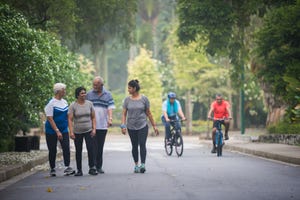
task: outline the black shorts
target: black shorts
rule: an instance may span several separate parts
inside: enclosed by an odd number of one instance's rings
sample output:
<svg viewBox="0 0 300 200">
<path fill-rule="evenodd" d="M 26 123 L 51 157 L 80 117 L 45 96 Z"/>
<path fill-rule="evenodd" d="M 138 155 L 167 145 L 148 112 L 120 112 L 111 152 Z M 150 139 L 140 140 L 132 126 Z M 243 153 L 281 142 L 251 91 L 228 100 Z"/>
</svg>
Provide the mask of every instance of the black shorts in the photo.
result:
<svg viewBox="0 0 300 200">
<path fill-rule="evenodd" d="M 213 123 L 213 128 L 217 128 L 217 121 L 220 121 L 222 125 L 226 126 L 225 125 L 225 124 L 224 120 L 214 120 Z"/>
</svg>

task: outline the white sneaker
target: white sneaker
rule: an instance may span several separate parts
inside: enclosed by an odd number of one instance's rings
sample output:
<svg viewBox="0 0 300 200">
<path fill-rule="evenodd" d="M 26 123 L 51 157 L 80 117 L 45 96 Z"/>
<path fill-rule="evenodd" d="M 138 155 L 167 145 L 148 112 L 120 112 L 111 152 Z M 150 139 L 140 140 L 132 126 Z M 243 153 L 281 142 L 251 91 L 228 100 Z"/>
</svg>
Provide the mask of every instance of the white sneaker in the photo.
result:
<svg viewBox="0 0 300 200">
<path fill-rule="evenodd" d="M 70 167 L 66 167 L 65 171 L 64 169 L 64 174 L 66 175 L 70 175 L 75 174 L 75 170 L 74 170 Z"/>
</svg>

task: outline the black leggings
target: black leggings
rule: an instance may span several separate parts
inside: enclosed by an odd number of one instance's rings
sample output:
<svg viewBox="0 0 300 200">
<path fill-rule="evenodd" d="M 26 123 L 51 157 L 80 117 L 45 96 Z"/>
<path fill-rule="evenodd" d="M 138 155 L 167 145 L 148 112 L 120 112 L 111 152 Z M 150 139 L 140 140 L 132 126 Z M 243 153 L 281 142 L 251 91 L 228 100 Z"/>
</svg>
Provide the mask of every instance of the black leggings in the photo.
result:
<svg viewBox="0 0 300 200">
<path fill-rule="evenodd" d="M 46 141 L 49 152 L 48 157 L 51 170 L 52 169 L 54 169 L 56 165 L 55 166 L 57 151 L 57 143 L 58 139 L 56 134 L 47 134 L 46 132 Z M 63 158 L 65 167 L 70 165 L 70 149 L 69 138 L 69 134 L 67 133 L 62 133 L 63 139 L 59 141 L 61 145 L 63 153 Z"/>
<path fill-rule="evenodd" d="M 143 128 L 138 130 L 134 130 L 128 129 L 128 132 L 131 140 L 132 148 L 132 155 L 135 163 L 137 163 L 139 160 L 138 150 L 138 146 L 140 146 L 140 151 L 141 163 L 145 163 L 146 157 L 146 142 L 148 134 L 148 125 L 147 125 Z"/>
<path fill-rule="evenodd" d="M 93 142 L 93 138 L 91 136 L 91 132 L 86 132 L 88 133 L 76 134 L 75 133 L 75 138 L 74 142 L 76 151 L 76 161 L 77 169 L 78 171 L 82 171 L 82 155 L 83 137 L 85 140 L 86 146 L 88 154 L 88 162 L 89 168 L 91 168 L 95 167 L 94 156 L 94 150 L 93 146 L 94 146 Z"/>
<path fill-rule="evenodd" d="M 107 132 L 107 130 L 96 130 L 96 149 L 95 147 L 96 165 L 97 169 L 101 169 L 103 164 L 103 149 L 104 145 Z"/>
</svg>

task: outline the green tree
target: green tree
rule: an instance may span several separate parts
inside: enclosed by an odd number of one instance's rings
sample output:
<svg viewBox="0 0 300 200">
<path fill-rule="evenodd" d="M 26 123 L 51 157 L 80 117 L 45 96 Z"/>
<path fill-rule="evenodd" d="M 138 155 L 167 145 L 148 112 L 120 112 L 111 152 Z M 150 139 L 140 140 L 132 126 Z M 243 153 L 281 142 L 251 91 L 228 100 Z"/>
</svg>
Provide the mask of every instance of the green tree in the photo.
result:
<svg viewBox="0 0 300 200">
<path fill-rule="evenodd" d="M 75 87 L 85 83 L 89 78 L 89 76 L 80 72 L 77 56 L 68 52 L 66 48 L 61 47 L 60 42 L 52 35 L 42 31 L 38 31 L 30 28 L 27 21 L 22 15 L 11 9 L 6 5 L 0 5 L 0 67 L 0 91 L 3 96 L 0 103 L 6 106 L 1 106 L 0 111 L 1 115 L 0 122 L 0 131 L 1 135 L 0 142 L 1 150 L 13 149 L 13 136 L 20 130 L 26 131 L 29 126 L 37 126 L 39 122 L 39 115 L 47 102 L 53 95 L 52 87 L 55 82 L 63 82 L 67 84 L 68 96 L 69 100 L 74 99 L 73 95 Z"/>
<path fill-rule="evenodd" d="M 152 54 L 145 49 L 141 48 L 140 53 L 133 61 L 128 62 L 128 81 L 134 79 L 138 79 L 141 87 L 140 93 L 148 97 L 151 105 L 151 110 L 153 117 L 156 122 L 160 121 L 160 117 L 162 112 L 161 108 L 162 104 L 162 87 L 161 83 L 160 76 L 157 65 L 157 60 L 151 58 Z"/>
<path fill-rule="evenodd" d="M 174 30 L 170 34 L 167 40 L 167 43 L 169 51 L 169 56 L 172 61 L 172 65 L 171 74 L 173 74 L 175 82 L 178 88 L 177 94 L 178 93 L 185 98 L 185 109 L 187 120 L 187 134 L 190 134 L 192 130 L 192 118 L 193 120 L 192 111 L 193 109 L 192 102 L 198 102 L 207 104 L 207 99 L 210 99 L 211 95 L 217 93 L 217 92 L 226 91 L 225 87 L 227 88 L 227 92 L 230 91 L 226 86 L 227 79 L 230 78 L 225 74 L 228 74 L 228 69 L 223 68 L 219 65 L 210 62 L 204 50 L 199 48 L 198 47 L 198 51 L 195 51 L 200 42 L 204 44 L 203 39 L 199 38 L 195 42 L 191 42 L 187 45 L 183 45 L 178 41 L 178 37 L 175 33 L 176 26 L 173 27 Z M 218 90 L 216 93 L 216 87 Z"/>
<path fill-rule="evenodd" d="M 251 20 L 251 16 L 262 13 L 267 4 L 263 1 L 259 0 L 247 1 L 236 0 L 224 1 L 210 1 L 208 0 L 196 1 L 178 0 L 178 10 L 180 23 L 178 31 L 178 35 L 181 42 L 186 43 L 193 41 L 200 36 L 207 40 L 208 42 L 205 46 L 206 52 L 212 55 L 228 57 L 233 68 L 230 73 L 231 77 L 231 85 L 235 88 L 240 90 L 240 100 L 241 132 L 244 133 L 244 93 L 246 64 L 249 62 L 249 41 L 247 35 L 247 29 L 250 25 Z"/>
<path fill-rule="evenodd" d="M 290 121 L 297 121 L 295 117 L 295 108 L 300 102 L 298 97 L 300 96 L 300 61 L 299 57 L 300 43 L 300 1 L 298 0 L 289 5 L 285 5 L 271 9 L 266 15 L 264 19 L 264 23 L 261 29 L 257 31 L 256 51 L 256 55 L 258 55 L 255 62 L 252 66 L 255 73 L 258 77 L 264 87 L 265 93 L 269 94 L 267 100 L 269 100 L 268 106 L 270 118 L 276 119 L 273 121 L 267 121 L 271 124 L 280 120 L 281 115 L 276 115 L 283 108 L 287 108 L 287 115 Z"/>
<path fill-rule="evenodd" d="M 31 28 L 39 29 L 50 32 L 55 33 L 59 38 L 61 37 L 63 42 L 67 40 L 67 39 L 72 40 L 74 37 L 74 33 L 76 30 L 76 25 L 78 18 L 76 15 L 76 11 L 77 9 L 75 0 L 0 0 L 0 2 L 7 4 L 21 13 L 25 16 Z"/>
<path fill-rule="evenodd" d="M 78 15 L 81 20 L 79 24 L 77 25 L 76 40 L 79 46 L 84 44 L 88 44 L 91 46 L 91 50 L 94 57 L 94 62 L 96 69 L 96 74 L 101 74 L 106 81 L 107 79 L 107 63 L 106 52 L 107 50 L 106 45 L 107 41 L 117 38 L 119 42 L 126 44 L 131 41 L 133 41 L 132 32 L 135 27 L 135 14 L 137 9 L 136 0 L 113 0 L 109 1 L 105 0 L 91 0 L 87 1 L 83 0 L 79 0 L 77 3 L 78 11 Z"/>
</svg>

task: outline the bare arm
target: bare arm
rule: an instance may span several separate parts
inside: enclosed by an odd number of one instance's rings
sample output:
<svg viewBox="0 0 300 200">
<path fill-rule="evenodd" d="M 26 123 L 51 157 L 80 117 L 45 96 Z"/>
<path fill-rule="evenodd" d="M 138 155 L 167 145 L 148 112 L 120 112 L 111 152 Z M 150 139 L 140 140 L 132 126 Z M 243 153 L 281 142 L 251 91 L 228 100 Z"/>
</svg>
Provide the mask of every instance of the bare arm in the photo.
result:
<svg viewBox="0 0 300 200">
<path fill-rule="evenodd" d="M 92 111 L 91 115 L 92 125 L 92 130 L 91 135 L 93 138 L 96 134 L 96 124 L 95 111 Z"/>
<path fill-rule="evenodd" d="M 166 111 L 163 111 L 163 114 L 166 121 L 169 122 L 170 121 L 168 117 L 168 115 Z"/>
<path fill-rule="evenodd" d="M 151 123 L 156 134 L 157 135 L 159 135 L 159 133 L 153 118 L 151 112 L 149 108 L 146 109 L 146 114 L 148 117 Z"/>
<path fill-rule="evenodd" d="M 68 115 L 68 123 L 69 131 L 69 135 L 71 139 L 75 139 L 75 136 L 73 130 L 73 115 L 74 114 L 70 113 Z"/>
<path fill-rule="evenodd" d="M 229 115 L 228 118 L 231 119 L 232 118 L 231 115 L 231 110 L 229 106 L 227 106 L 226 109 Z"/>
<path fill-rule="evenodd" d="M 52 128 L 56 133 L 59 140 L 62 140 L 62 134 L 58 128 L 53 118 L 53 116 L 47 116 L 47 120 L 48 120 Z"/>
<path fill-rule="evenodd" d="M 122 116 L 121 122 L 121 128 L 122 134 L 124 134 L 125 136 L 126 132 L 126 128 L 125 124 L 126 120 L 127 113 L 127 109 L 124 109 L 123 107 Z M 124 127 L 122 127 L 123 126 L 124 124 Z"/>
<path fill-rule="evenodd" d="M 108 126 L 111 126 L 112 125 L 113 117 L 112 119 L 113 114 L 112 109 L 108 109 Z"/>
<path fill-rule="evenodd" d="M 178 110 L 178 113 L 182 120 L 185 120 L 186 119 L 183 112 L 181 108 Z"/>
</svg>

